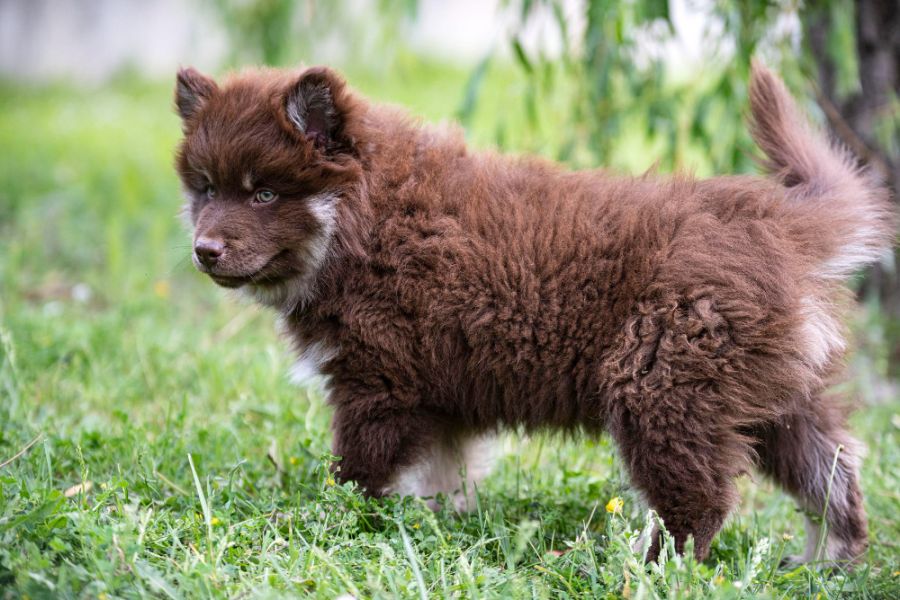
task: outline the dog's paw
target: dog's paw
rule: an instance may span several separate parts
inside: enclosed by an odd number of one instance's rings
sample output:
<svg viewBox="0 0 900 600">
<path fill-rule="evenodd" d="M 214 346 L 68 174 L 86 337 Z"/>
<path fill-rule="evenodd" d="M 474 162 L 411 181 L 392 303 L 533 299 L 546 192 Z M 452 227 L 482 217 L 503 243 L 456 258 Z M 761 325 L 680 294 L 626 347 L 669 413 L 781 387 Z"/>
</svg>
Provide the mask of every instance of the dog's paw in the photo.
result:
<svg viewBox="0 0 900 600">
<path fill-rule="evenodd" d="M 781 569 L 789 570 L 793 570 L 802 566 L 806 564 L 807 562 L 802 555 L 796 554 L 791 554 L 793 555 L 784 556 L 781 560 L 779 565 Z"/>
</svg>

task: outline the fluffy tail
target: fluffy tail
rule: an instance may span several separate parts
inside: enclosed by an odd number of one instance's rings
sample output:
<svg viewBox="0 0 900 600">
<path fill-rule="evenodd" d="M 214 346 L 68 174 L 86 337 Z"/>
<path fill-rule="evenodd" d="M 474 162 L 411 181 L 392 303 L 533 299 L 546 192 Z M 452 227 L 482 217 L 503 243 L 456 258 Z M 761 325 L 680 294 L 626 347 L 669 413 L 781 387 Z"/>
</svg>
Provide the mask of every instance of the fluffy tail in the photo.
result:
<svg viewBox="0 0 900 600">
<path fill-rule="evenodd" d="M 875 262 L 892 246 L 896 233 L 895 217 L 888 191 L 872 174 L 857 167 L 854 158 L 844 149 L 831 143 L 822 132 L 816 130 L 801 114 L 780 79 L 760 64 L 754 61 L 750 84 L 751 132 L 756 142 L 766 155 L 765 168 L 787 188 L 789 197 L 803 206 L 804 213 L 809 216 L 807 231 L 801 238 L 808 251 L 821 262 L 816 275 L 828 279 L 843 279 L 865 265 Z"/>
</svg>

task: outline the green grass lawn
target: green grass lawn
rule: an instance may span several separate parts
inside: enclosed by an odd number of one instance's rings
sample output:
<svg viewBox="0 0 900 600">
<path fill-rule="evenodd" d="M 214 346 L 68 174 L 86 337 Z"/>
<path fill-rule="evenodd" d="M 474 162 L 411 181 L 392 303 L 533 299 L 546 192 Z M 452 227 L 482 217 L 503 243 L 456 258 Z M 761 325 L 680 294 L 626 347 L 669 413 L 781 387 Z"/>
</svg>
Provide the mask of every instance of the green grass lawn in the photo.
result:
<svg viewBox="0 0 900 600">
<path fill-rule="evenodd" d="M 863 472 L 871 525 L 871 547 L 864 564 L 852 573 L 779 568 L 779 558 L 802 548 L 802 515 L 766 482 L 744 480 L 742 507 L 714 542 L 711 559 L 701 564 L 677 557 L 647 567 L 627 548 L 648 517 L 632 494 L 609 441 L 507 438 L 495 473 L 479 491 L 479 509 L 467 515 L 430 511 L 417 499 L 366 501 L 349 487 L 336 486 L 328 474 L 329 412 L 318 389 L 297 389 L 286 380 L 290 354 L 274 332 L 274 315 L 228 296 L 191 268 L 189 238 L 178 220 L 180 189 L 171 165 L 180 125 L 171 110 L 170 87 L 131 81 L 92 91 L 0 86 L 0 465 L 0 597 L 340 597 L 665 597 L 900 597 L 900 400 L 877 392 L 886 359 L 877 342 L 879 322 L 875 312 L 864 313 L 857 326 L 865 353 L 855 361 L 852 387 L 869 402 L 852 423 L 871 449 Z M 466 72 L 401 63 L 397 71 L 352 80 L 368 94 L 410 106 L 428 119 L 451 118 L 464 97 Z M 492 142 L 502 121 L 507 143 L 516 148 L 553 152 L 552 141 L 521 131 L 514 75 L 491 71 L 470 134 L 478 145 Z M 623 153 L 618 166 L 640 168 L 653 163 L 653 156 Z M 606 511 L 615 496 L 625 500 L 621 512 Z"/>
</svg>

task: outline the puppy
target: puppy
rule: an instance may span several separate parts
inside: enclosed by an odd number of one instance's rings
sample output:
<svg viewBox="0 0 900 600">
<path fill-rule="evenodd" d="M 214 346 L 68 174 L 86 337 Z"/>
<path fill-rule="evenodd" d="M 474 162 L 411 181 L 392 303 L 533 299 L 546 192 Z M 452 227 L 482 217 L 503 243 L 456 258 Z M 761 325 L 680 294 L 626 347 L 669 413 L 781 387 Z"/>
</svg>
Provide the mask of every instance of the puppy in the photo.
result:
<svg viewBox="0 0 900 600">
<path fill-rule="evenodd" d="M 485 472 L 485 438 L 500 428 L 608 433 L 615 439 L 634 485 L 661 517 L 680 551 L 691 535 L 698 560 L 707 556 L 713 538 L 736 503 L 735 479 L 754 465 L 785 488 L 812 517 L 805 560 L 853 561 L 866 548 L 867 528 L 859 482 L 860 444 L 847 433 L 840 401 L 824 392 L 839 369 L 846 346 L 841 318 L 849 303 L 844 280 L 892 245 L 895 225 L 887 192 L 803 119 L 780 81 L 763 67 L 754 66 L 750 90 L 753 136 L 765 155 L 769 177 L 731 176 L 698 181 L 686 175 L 625 177 L 598 171 L 572 172 L 544 160 L 468 151 L 459 132 L 422 125 L 398 109 L 368 103 L 329 68 L 251 71 L 232 76 L 222 86 L 191 68 L 178 72 L 175 100 L 185 131 L 176 159 L 194 232 L 193 263 L 219 286 L 239 289 L 278 312 L 300 358 L 300 371 L 324 374 L 332 409 L 336 477 L 355 482 L 367 495 L 447 493 L 465 506 L 463 490 Z M 654 533 L 646 555 L 656 558 L 660 541 Z"/>
</svg>

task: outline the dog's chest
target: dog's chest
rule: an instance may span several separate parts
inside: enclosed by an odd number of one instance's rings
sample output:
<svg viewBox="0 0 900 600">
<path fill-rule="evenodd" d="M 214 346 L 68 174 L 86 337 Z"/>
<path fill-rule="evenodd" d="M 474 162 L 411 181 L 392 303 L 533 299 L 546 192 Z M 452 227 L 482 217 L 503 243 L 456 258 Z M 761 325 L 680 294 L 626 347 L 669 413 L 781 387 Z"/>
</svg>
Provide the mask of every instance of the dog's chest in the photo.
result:
<svg viewBox="0 0 900 600">
<path fill-rule="evenodd" d="M 290 370 L 290 378 L 293 383 L 299 385 L 308 385 L 321 382 L 323 377 L 322 368 L 329 360 L 335 357 L 338 352 L 337 348 L 323 341 L 316 341 L 302 346 L 295 361 Z"/>
</svg>

